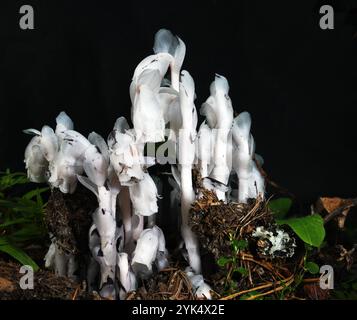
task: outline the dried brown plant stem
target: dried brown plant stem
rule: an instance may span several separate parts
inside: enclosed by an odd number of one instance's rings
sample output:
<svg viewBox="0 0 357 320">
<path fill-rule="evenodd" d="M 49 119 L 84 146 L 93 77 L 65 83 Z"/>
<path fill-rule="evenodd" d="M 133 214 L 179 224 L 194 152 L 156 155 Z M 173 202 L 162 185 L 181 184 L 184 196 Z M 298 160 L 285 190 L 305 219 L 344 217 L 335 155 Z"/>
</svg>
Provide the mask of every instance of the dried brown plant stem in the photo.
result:
<svg viewBox="0 0 357 320">
<path fill-rule="evenodd" d="M 274 289 L 261 294 L 255 295 L 247 299 L 251 300 L 261 296 L 270 294 L 281 290 L 290 285 L 294 280 L 294 275 L 291 275 L 291 276 L 287 278 L 277 282 L 272 282 L 265 284 L 249 289 L 238 292 L 222 298 L 219 300 L 230 300 L 242 295 L 250 292 L 264 289 L 272 287 L 279 284 L 280 286 Z"/>
</svg>

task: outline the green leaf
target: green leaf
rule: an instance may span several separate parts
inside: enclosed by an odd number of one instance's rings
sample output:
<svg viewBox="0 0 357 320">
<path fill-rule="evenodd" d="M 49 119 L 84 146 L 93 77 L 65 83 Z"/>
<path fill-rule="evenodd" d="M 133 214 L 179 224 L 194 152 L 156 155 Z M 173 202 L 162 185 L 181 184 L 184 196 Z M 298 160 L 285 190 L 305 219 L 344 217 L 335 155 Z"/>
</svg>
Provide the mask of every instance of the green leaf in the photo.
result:
<svg viewBox="0 0 357 320">
<path fill-rule="evenodd" d="M 289 211 L 292 205 L 292 200 L 289 198 L 277 198 L 279 199 L 271 200 L 269 201 L 268 206 L 273 213 L 276 220 L 277 219 L 283 219 Z"/>
<path fill-rule="evenodd" d="M 221 257 L 217 260 L 217 264 L 222 267 L 224 267 L 224 266 L 232 261 L 232 258 L 225 257 Z"/>
<path fill-rule="evenodd" d="M 352 289 L 356 291 L 357 291 L 357 282 L 356 282 L 352 284 Z"/>
<path fill-rule="evenodd" d="M 239 268 L 234 269 L 234 272 L 238 272 L 239 273 L 243 276 L 247 276 L 249 274 L 248 270 L 243 267 L 239 267 Z"/>
<path fill-rule="evenodd" d="M 21 224 L 28 222 L 28 219 L 24 218 L 20 218 L 16 219 L 13 219 L 5 222 L 1 224 L 0 223 L 0 228 L 4 228 L 12 225 Z"/>
<path fill-rule="evenodd" d="M 305 265 L 306 270 L 310 272 L 311 274 L 315 274 L 319 273 L 319 267 L 316 263 L 312 262 L 306 262 Z"/>
<path fill-rule="evenodd" d="M 8 237 L 8 238 L 11 242 L 12 243 L 20 245 L 29 241 L 39 239 L 44 236 L 44 230 L 40 224 L 28 224 L 16 231 L 11 233 Z"/>
<path fill-rule="evenodd" d="M 49 190 L 49 188 L 47 187 L 43 188 L 37 188 L 28 192 L 24 195 L 21 197 L 24 199 L 30 200 L 36 196 L 37 197 L 42 193 L 43 193 Z"/>
<path fill-rule="evenodd" d="M 8 169 L 4 172 L 0 172 L 0 190 L 3 191 L 16 185 L 23 184 L 25 184 L 29 182 L 25 173 L 21 172 L 19 172 L 11 173 L 9 169 Z"/>
<path fill-rule="evenodd" d="M 25 252 L 18 248 L 10 244 L 6 239 L 2 238 L 0 238 L 0 251 L 1 251 L 8 254 L 15 259 L 24 265 L 28 265 L 32 267 L 34 271 L 37 271 L 39 268 L 35 261 L 32 260 Z"/>
<path fill-rule="evenodd" d="M 239 252 L 237 251 L 242 250 L 248 247 L 248 242 L 245 240 L 237 240 L 235 239 L 231 241 L 231 244 L 234 252 Z"/>
<path fill-rule="evenodd" d="M 311 215 L 299 218 L 294 218 L 282 220 L 277 220 L 278 225 L 283 225 L 285 224 L 291 227 L 294 232 L 306 243 L 315 247 L 319 247 L 322 243 L 325 237 L 325 233 L 324 224 L 322 217 L 317 214 L 313 214 L 315 215 Z"/>
</svg>

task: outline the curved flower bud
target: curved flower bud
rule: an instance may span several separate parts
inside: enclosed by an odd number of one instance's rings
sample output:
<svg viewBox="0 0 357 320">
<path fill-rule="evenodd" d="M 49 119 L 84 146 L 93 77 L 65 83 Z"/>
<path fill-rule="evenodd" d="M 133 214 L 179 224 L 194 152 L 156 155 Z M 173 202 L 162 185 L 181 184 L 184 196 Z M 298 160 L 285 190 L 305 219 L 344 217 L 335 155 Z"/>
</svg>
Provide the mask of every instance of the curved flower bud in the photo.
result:
<svg viewBox="0 0 357 320">
<path fill-rule="evenodd" d="M 148 278 L 152 273 L 152 265 L 156 258 L 157 253 L 159 245 L 159 234 L 156 229 L 152 228 L 143 230 L 138 240 L 133 256 L 131 264 L 134 271 L 138 276 L 144 279 Z"/>
<path fill-rule="evenodd" d="M 151 177 L 148 173 L 144 173 L 143 179 L 134 184 L 129 187 L 130 197 L 132 202 L 134 213 L 138 215 L 146 216 L 150 216 L 158 211 L 157 200 L 158 194 L 156 185 Z"/>
<path fill-rule="evenodd" d="M 259 195 L 264 196 L 265 189 L 264 180 L 259 171 L 254 160 L 254 153 L 255 147 L 253 138 L 250 133 L 251 123 L 251 118 L 249 112 L 244 112 L 234 119 L 232 131 L 234 141 L 236 145 L 236 149 L 234 150 L 233 165 L 234 169 L 236 172 L 239 180 L 238 197 L 238 201 L 241 202 L 246 203 L 249 198 L 255 198 Z"/>
<path fill-rule="evenodd" d="M 211 288 L 208 284 L 204 282 L 204 277 L 200 274 L 195 274 L 193 273 L 191 268 L 186 268 L 186 274 L 191 283 L 195 296 L 199 299 L 205 299 L 210 300 L 212 299 L 211 292 Z"/>
<path fill-rule="evenodd" d="M 110 162 L 118 177 L 121 184 L 127 186 L 132 184 L 138 180 L 143 179 L 144 175 L 143 169 L 145 162 L 143 154 L 144 144 L 135 142 L 135 136 L 131 130 L 125 130 L 125 133 L 115 129 L 110 135 L 108 139 L 108 143 L 110 147 L 109 151 L 110 157 Z"/>
<path fill-rule="evenodd" d="M 153 92 L 148 85 L 143 84 L 138 87 L 137 92 L 134 103 L 133 110 L 133 123 L 135 130 L 136 137 L 136 141 L 144 143 L 149 142 L 159 142 L 164 141 L 164 135 L 165 125 L 164 114 L 162 108 L 158 99 L 158 95 Z"/>
<path fill-rule="evenodd" d="M 214 138 L 215 140 L 213 154 L 213 168 L 210 177 L 225 185 L 228 183 L 230 172 L 230 164 L 227 155 L 228 145 L 232 142 L 228 140 L 230 136 L 229 133 L 232 125 L 233 117 L 233 110 L 231 101 L 228 95 L 229 87 L 227 79 L 220 75 L 216 74 L 214 82 L 211 84 L 210 91 L 211 95 L 201 109 L 201 114 L 206 116 L 208 124 L 213 129 L 214 127 Z M 223 194 L 223 201 L 225 198 Z"/>
<path fill-rule="evenodd" d="M 161 29 L 155 34 L 154 53 L 166 52 L 173 56 L 173 59 L 170 65 L 171 73 L 171 81 L 173 89 L 179 92 L 179 78 L 180 72 L 184 59 L 186 51 L 186 47 L 183 41 L 178 37 L 173 35 L 169 30 L 165 29 Z"/>
<path fill-rule="evenodd" d="M 63 111 L 56 117 L 56 127 L 55 132 L 57 136 L 62 140 L 65 134 L 65 131 L 74 129 L 74 125 L 73 122 L 69 116 Z"/>
<path fill-rule="evenodd" d="M 34 136 L 31 140 L 25 150 L 25 158 L 24 160 L 27 171 L 27 175 L 30 181 L 38 183 L 46 182 L 47 178 L 46 173 L 47 173 L 49 164 L 47 160 L 44 156 L 40 146 L 41 142 L 41 138 L 38 136 Z"/>
</svg>

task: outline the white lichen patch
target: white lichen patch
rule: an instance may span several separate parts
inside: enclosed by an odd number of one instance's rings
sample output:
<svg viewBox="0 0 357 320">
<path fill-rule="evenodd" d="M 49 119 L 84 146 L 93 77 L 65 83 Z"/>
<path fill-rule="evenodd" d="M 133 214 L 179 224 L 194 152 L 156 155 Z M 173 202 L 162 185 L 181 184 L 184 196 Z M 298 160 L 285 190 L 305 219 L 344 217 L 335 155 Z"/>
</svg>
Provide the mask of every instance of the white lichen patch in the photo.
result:
<svg viewBox="0 0 357 320">
<path fill-rule="evenodd" d="M 267 230 L 262 226 L 258 226 L 252 234 L 253 237 L 258 238 L 263 241 L 263 245 L 258 246 L 260 252 L 264 255 L 272 257 L 292 257 L 295 251 L 294 249 L 296 246 L 295 239 L 291 237 L 288 233 L 283 230 L 276 227 L 271 231 Z"/>
</svg>

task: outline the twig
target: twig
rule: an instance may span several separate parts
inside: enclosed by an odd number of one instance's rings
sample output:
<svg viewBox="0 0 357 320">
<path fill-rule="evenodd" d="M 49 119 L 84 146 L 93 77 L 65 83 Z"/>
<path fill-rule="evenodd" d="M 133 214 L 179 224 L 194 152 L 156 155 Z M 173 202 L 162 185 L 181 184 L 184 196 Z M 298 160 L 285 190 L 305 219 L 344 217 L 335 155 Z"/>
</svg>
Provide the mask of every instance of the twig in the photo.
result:
<svg viewBox="0 0 357 320">
<path fill-rule="evenodd" d="M 249 300 L 253 300 L 257 298 L 271 294 L 282 290 L 290 285 L 294 280 L 293 276 L 291 276 L 292 278 L 288 281 L 282 285 L 276 288 L 269 291 L 252 296 L 246 299 Z"/>
<path fill-rule="evenodd" d="M 303 282 L 306 283 L 315 283 L 320 281 L 320 278 L 309 278 L 307 279 L 303 279 Z"/>
<path fill-rule="evenodd" d="M 72 297 L 72 300 L 76 300 L 76 298 L 78 294 L 79 288 L 80 290 L 80 285 L 78 285 L 77 288 L 76 288 L 74 293 Z"/>
<path fill-rule="evenodd" d="M 330 213 L 324 217 L 324 222 L 325 224 L 334 218 L 338 216 L 343 213 L 346 209 L 351 209 L 349 208 L 353 207 L 357 205 L 357 198 L 353 198 L 355 199 L 351 199 L 348 204 L 345 205 L 338 208 Z"/>
<path fill-rule="evenodd" d="M 222 298 L 219 300 L 230 300 L 236 297 L 250 292 L 268 288 L 273 286 L 277 284 L 278 283 L 272 282 L 270 283 L 269 283 L 262 285 L 249 289 L 238 292 Z M 289 285 L 294 281 L 294 278 L 292 274 L 291 276 L 278 282 L 280 284 L 285 284 L 285 283 Z M 284 286 L 283 287 L 284 289 Z"/>
<path fill-rule="evenodd" d="M 131 291 L 133 292 L 130 292 L 126 298 L 126 300 L 132 300 L 135 296 L 136 292 L 135 291 Z"/>
<path fill-rule="evenodd" d="M 274 268 L 270 265 L 266 263 L 259 261 L 256 260 L 251 257 L 244 255 L 242 256 L 242 260 L 244 260 L 256 263 L 257 264 L 272 272 L 275 272 L 280 278 L 284 278 L 283 275 L 282 276 L 280 272 L 274 270 Z"/>
<path fill-rule="evenodd" d="M 235 293 L 225 297 L 224 297 L 219 300 L 230 300 L 236 297 L 244 294 L 249 292 L 264 289 L 273 286 L 273 283 L 269 283 L 264 285 L 259 286 L 249 289 L 238 292 Z"/>
</svg>

